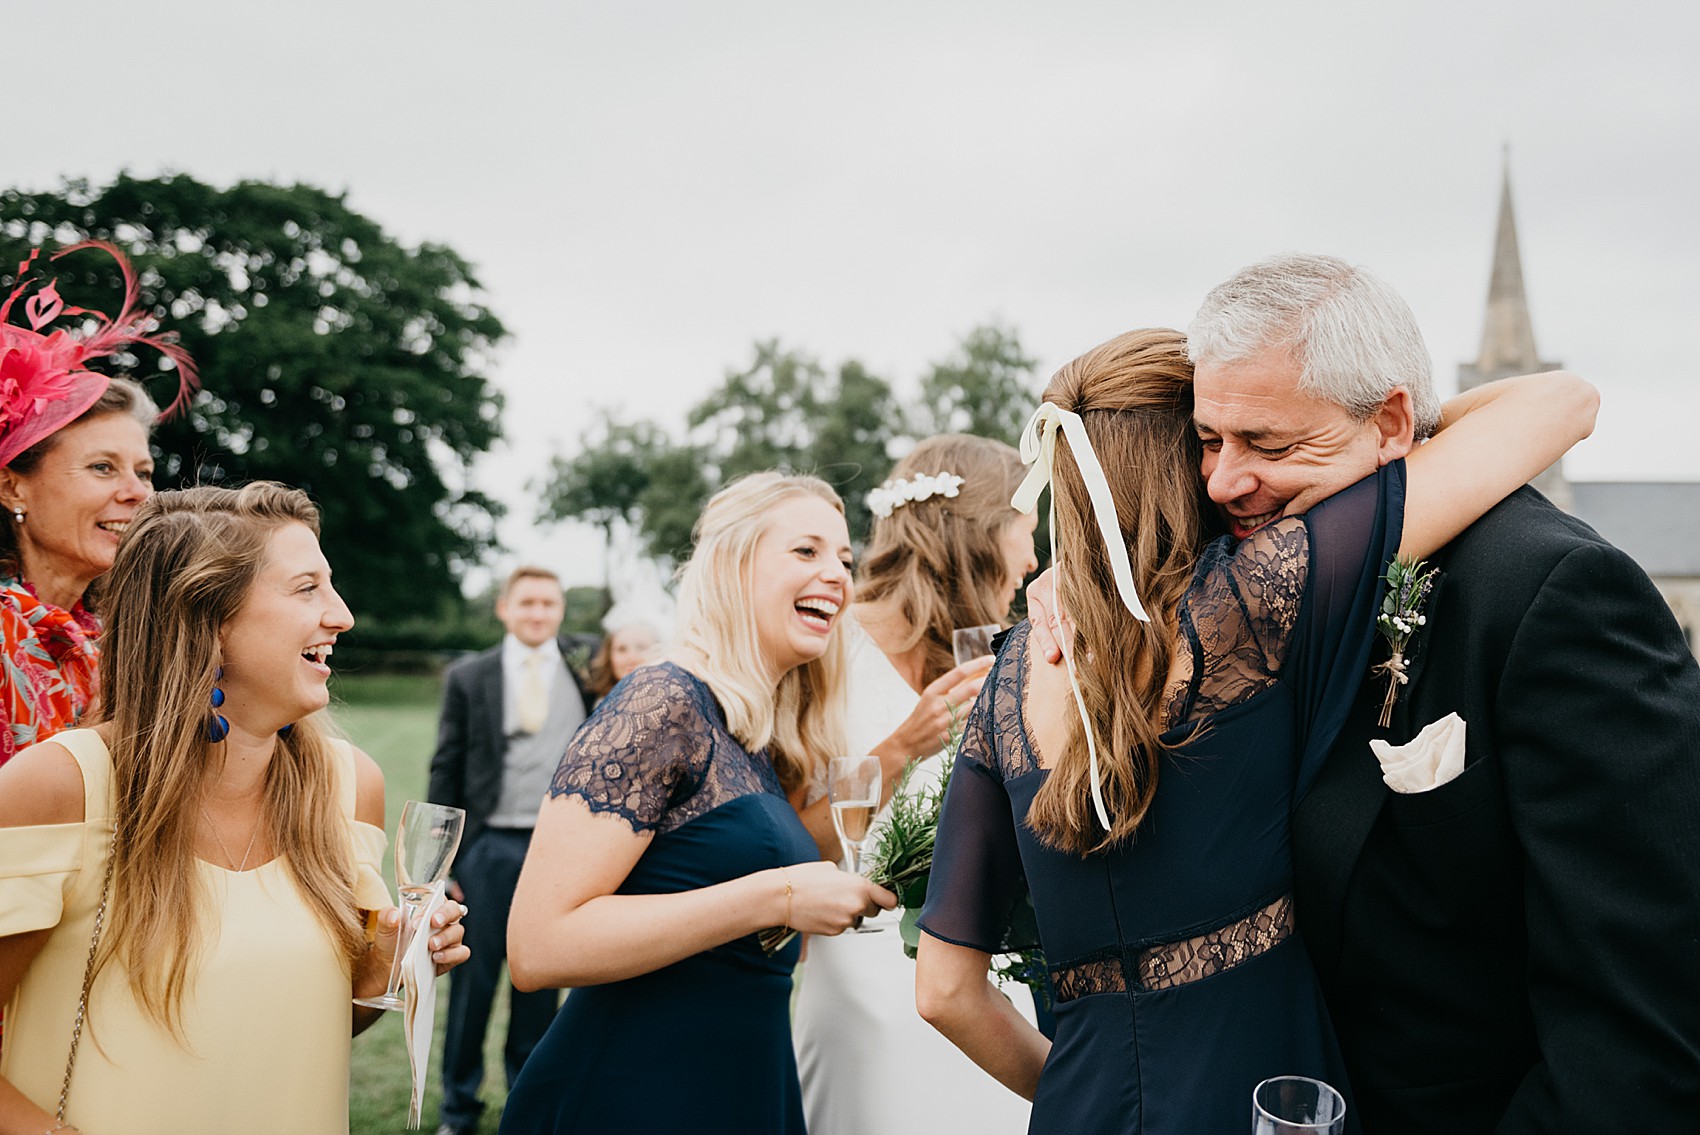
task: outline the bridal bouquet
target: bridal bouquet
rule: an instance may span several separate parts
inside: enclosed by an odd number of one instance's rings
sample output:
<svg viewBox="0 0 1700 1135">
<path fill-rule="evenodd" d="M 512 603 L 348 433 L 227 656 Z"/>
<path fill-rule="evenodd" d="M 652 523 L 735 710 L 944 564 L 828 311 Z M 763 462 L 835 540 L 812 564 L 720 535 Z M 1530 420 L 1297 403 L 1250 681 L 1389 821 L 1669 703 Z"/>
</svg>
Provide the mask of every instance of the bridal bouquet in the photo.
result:
<svg viewBox="0 0 1700 1135">
<path fill-rule="evenodd" d="M 929 772 L 918 779 L 923 762 L 911 762 L 897 781 L 884 823 L 877 829 L 868 858 L 868 879 L 894 892 L 903 911 L 899 928 L 905 954 L 912 959 L 917 955 L 920 936 L 918 921 L 926 900 L 940 815 L 962 733 L 954 725 L 937 765 L 936 777 Z M 1037 1003 L 1048 997 L 1044 957 L 1036 945 L 1000 952 L 994 960 L 993 973 L 1002 980 L 1017 981 L 1030 987 Z M 1003 941 L 1023 944 L 1038 942 L 1036 917 L 1029 896 L 1025 895 L 1014 911 Z"/>
<path fill-rule="evenodd" d="M 903 911 L 900 927 L 906 955 L 915 958 L 920 936 L 917 922 L 926 898 L 943 798 L 953 766 L 959 735 L 954 729 L 938 764 L 938 777 L 930 783 L 916 785 L 915 780 L 921 761 L 912 761 L 900 776 L 894 788 L 885 823 L 876 830 L 874 845 L 869 853 L 867 874 L 871 881 L 894 892 Z"/>
</svg>

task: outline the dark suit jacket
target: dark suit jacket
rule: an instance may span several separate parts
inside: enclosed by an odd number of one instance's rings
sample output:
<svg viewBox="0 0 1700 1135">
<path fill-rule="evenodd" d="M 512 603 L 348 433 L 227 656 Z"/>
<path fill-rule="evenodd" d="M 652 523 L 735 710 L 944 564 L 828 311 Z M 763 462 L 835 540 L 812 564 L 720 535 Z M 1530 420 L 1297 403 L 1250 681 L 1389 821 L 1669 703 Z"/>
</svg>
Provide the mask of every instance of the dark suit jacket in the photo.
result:
<svg viewBox="0 0 1700 1135">
<path fill-rule="evenodd" d="M 1374 727 L 1385 681 L 1367 680 L 1349 724 L 1294 816 L 1297 910 L 1340 1036 L 1367 1135 L 1700 1131 L 1700 673 L 1668 608 L 1641 569 L 1589 528 L 1524 488 L 1431 559 L 1442 572 L 1412 654 L 1413 673 L 1388 731 Z M 1464 774 L 1430 793 L 1400 796 L 1385 789 L 1367 739 L 1379 735 L 1400 743 L 1453 710 L 1468 722 Z"/>
<path fill-rule="evenodd" d="M 505 705 L 501 646 L 456 662 L 446 671 L 437 747 L 430 764 L 429 801 L 462 808 L 467 812 L 462 844 L 467 847 L 482 828 L 499 801 L 507 741 L 504 729 Z M 573 695 L 583 699 L 588 714 L 591 701 L 578 675 L 568 666 L 574 684 Z M 565 656 L 572 643 L 565 636 L 559 642 Z"/>
</svg>

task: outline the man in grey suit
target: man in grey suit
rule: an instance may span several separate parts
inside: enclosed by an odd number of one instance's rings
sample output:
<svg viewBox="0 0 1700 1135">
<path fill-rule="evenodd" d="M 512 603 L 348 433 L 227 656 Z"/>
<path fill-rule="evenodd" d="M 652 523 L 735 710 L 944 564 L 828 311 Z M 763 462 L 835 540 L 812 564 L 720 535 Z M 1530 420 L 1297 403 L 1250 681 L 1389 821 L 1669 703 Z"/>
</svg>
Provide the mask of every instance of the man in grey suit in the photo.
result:
<svg viewBox="0 0 1700 1135">
<path fill-rule="evenodd" d="M 437 747 L 431 765 L 429 797 L 432 802 L 464 808 L 467 817 L 450 896 L 466 903 L 465 940 L 473 956 L 451 979 L 443 1064 L 444 1093 L 438 1135 L 468 1135 L 478 1128 L 485 1034 L 506 951 L 508 913 L 540 804 L 568 740 L 587 715 L 589 701 L 578 678 L 565 663 L 558 634 L 564 615 L 564 595 L 557 575 L 540 567 L 520 567 L 509 576 L 497 601 L 497 615 L 507 631 L 502 645 L 455 664 L 447 671 Z M 511 1011 L 503 1057 L 509 1086 L 553 1019 L 558 1003 L 557 991 L 520 992 L 510 988 Z"/>
</svg>

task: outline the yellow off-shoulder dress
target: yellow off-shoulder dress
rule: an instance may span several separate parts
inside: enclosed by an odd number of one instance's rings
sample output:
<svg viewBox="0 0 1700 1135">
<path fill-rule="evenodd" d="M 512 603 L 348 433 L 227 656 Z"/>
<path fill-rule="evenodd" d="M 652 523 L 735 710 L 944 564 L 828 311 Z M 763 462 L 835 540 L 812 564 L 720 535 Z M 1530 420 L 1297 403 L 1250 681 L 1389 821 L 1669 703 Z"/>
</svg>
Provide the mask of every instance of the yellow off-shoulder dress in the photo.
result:
<svg viewBox="0 0 1700 1135">
<path fill-rule="evenodd" d="M 185 1132 L 254 1135 L 347 1135 L 352 982 L 345 957 L 303 900 L 281 857 L 240 873 L 197 860 L 210 900 L 204 935 L 184 1000 L 184 1038 L 176 1039 L 143 1011 L 117 965 L 106 966 L 94 984 L 65 1119 L 90 1135 L 181 1135 Z M 0 829 L 0 936 L 51 928 L 53 932 L 5 1009 L 6 1028 L 0 1074 L 51 1114 L 57 1105 L 112 834 L 109 752 L 93 730 L 71 730 L 51 739 L 73 753 L 86 786 L 84 823 Z M 355 819 L 355 767 L 352 747 L 338 740 L 333 746 L 359 906 L 375 910 L 391 904 L 380 874 L 384 831 Z"/>
</svg>

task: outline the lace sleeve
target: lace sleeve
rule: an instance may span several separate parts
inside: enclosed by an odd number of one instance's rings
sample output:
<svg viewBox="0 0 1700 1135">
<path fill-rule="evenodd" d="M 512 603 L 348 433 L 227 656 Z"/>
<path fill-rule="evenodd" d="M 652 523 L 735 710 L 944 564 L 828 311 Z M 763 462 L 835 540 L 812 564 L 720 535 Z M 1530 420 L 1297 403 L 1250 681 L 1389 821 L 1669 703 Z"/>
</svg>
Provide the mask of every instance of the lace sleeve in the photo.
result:
<svg viewBox="0 0 1700 1135">
<path fill-rule="evenodd" d="M 1010 636 L 965 725 L 942 810 L 925 906 L 918 924 L 936 939 L 991 953 L 1003 950 L 1013 910 L 1026 890 L 1010 799 L 1005 788 L 1000 747 L 1019 745 L 1018 734 L 1007 731 L 1005 719 L 1013 709 L 1019 731 L 1019 688 L 1015 683 L 1025 639 Z"/>
<path fill-rule="evenodd" d="M 658 665 L 641 668 L 618 686 L 599 705 L 569 743 L 551 782 L 550 796 L 577 795 L 594 812 L 619 814 L 638 832 L 660 829 L 669 808 L 690 797 L 696 790 L 711 759 L 716 734 L 703 713 L 698 695 L 672 666 Z"/>
<path fill-rule="evenodd" d="M 1303 520 L 1292 517 L 1272 523 L 1237 544 L 1225 536 L 1206 547 L 1180 612 L 1182 634 L 1191 652 L 1192 678 L 1188 697 L 1171 701 L 1170 721 L 1194 720 L 1247 700 L 1276 681 L 1298 616 L 1308 575 L 1307 534 Z"/>
</svg>

